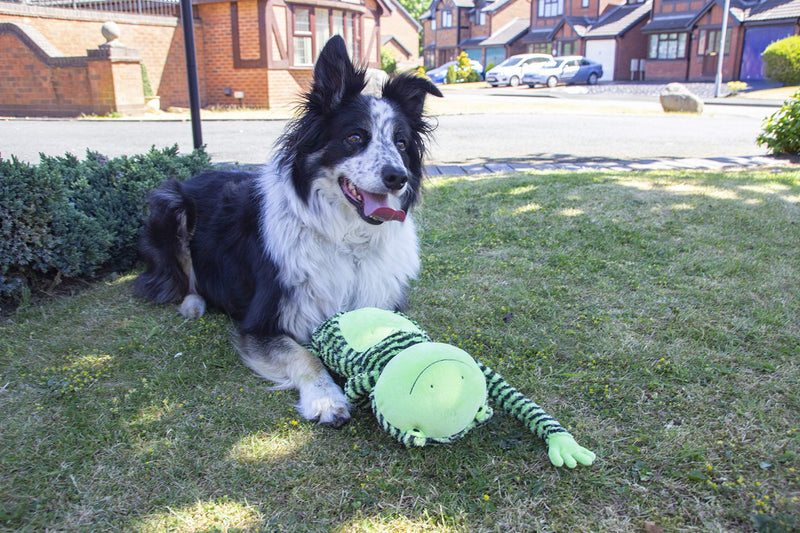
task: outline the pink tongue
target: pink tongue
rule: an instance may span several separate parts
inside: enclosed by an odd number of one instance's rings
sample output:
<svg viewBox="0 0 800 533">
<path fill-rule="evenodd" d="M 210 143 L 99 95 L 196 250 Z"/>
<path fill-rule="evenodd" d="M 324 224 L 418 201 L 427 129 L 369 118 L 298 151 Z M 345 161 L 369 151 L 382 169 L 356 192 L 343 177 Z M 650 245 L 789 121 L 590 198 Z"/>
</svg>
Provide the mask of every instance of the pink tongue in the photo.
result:
<svg viewBox="0 0 800 533">
<path fill-rule="evenodd" d="M 380 195 L 361 190 L 363 202 L 363 210 L 365 215 L 382 221 L 396 221 L 403 222 L 406 216 L 405 211 L 392 209 L 387 203 L 388 195 Z"/>
</svg>

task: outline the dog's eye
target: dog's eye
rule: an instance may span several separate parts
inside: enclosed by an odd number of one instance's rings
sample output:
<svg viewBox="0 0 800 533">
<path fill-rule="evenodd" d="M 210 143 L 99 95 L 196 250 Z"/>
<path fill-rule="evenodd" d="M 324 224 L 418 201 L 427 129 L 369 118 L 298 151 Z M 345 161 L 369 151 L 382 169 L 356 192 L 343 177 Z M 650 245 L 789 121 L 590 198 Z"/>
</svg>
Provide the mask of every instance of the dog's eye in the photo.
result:
<svg viewBox="0 0 800 533">
<path fill-rule="evenodd" d="M 396 143 L 397 148 L 401 151 L 405 151 L 407 147 L 406 141 L 402 140 L 397 140 Z"/>
<path fill-rule="evenodd" d="M 354 134 L 349 135 L 347 139 L 348 142 L 352 144 L 359 144 L 361 143 L 363 138 L 361 134 L 356 133 L 352 133 Z"/>
</svg>

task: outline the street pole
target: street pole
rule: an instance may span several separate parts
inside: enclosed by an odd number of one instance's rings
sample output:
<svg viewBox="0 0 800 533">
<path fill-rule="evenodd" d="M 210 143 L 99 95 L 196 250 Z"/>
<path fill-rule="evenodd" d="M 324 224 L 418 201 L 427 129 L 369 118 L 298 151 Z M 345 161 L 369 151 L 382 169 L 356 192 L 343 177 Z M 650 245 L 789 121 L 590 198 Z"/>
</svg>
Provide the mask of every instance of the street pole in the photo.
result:
<svg viewBox="0 0 800 533">
<path fill-rule="evenodd" d="M 725 46 L 727 35 L 727 27 L 730 9 L 730 0 L 725 0 L 724 3 L 722 24 L 721 28 L 720 41 L 718 53 L 718 62 L 715 83 L 715 98 L 719 98 L 721 94 L 722 75 L 725 52 Z"/>
<path fill-rule="evenodd" d="M 192 7 L 191 0 L 181 0 L 181 12 L 187 73 L 187 77 L 193 138 L 193 144 L 195 150 L 203 146 L 200 116 L 199 89 L 197 70 Z"/>
</svg>

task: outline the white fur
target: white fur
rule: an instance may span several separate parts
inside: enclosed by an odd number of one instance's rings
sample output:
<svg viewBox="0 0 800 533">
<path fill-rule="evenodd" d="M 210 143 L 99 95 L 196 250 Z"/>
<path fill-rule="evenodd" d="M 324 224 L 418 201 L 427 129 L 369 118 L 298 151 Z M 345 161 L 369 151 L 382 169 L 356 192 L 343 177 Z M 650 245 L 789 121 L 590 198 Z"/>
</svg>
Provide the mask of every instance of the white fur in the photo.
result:
<svg viewBox="0 0 800 533">
<path fill-rule="evenodd" d="M 301 342 L 307 341 L 314 328 L 335 313 L 367 306 L 392 308 L 400 302 L 410 280 L 418 274 L 420 264 L 415 224 L 410 214 L 403 222 L 389 221 L 379 225 L 368 224 L 359 217 L 354 207 L 345 199 L 337 179 L 343 174 L 360 188 L 379 194 L 390 193 L 380 180 L 380 169 L 387 164 L 403 167 L 402 160 L 394 143 L 393 110 L 387 103 L 375 99 L 372 105 L 373 137 L 368 147 L 360 155 L 346 160 L 336 167 L 324 169 L 313 183 L 309 203 L 305 204 L 294 192 L 287 169 L 282 169 L 274 161 L 266 166 L 260 180 L 265 215 L 261 225 L 267 252 L 275 263 L 281 265 L 280 280 L 290 293 L 281 306 L 282 312 L 280 326 Z M 399 207 L 405 188 L 389 195 L 390 201 Z"/>
</svg>

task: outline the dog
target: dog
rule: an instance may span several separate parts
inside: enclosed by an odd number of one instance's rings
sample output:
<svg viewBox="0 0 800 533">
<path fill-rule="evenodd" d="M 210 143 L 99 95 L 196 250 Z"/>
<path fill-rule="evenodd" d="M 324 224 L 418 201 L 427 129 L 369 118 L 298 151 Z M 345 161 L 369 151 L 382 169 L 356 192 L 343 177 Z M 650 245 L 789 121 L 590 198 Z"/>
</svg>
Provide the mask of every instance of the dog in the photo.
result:
<svg viewBox="0 0 800 533">
<path fill-rule="evenodd" d="M 188 319 L 203 316 L 207 304 L 228 314 L 237 325 L 236 345 L 243 362 L 259 376 L 275 383 L 275 388 L 299 390 L 298 412 L 305 418 L 338 428 L 350 419 L 348 400 L 318 359 L 303 346 L 316 326 L 336 313 L 368 306 L 396 310 L 404 307 L 406 289 L 420 268 L 417 235 L 410 211 L 419 200 L 424 169 L 423 160 L 433 127 L 422 113 L 426 96 L 443 96 L 427 78 L 402 74 L 384 84 L 381 98 L 364 94 L 365 70 L 352 65 L 343 38 L 335 36 L 326 43 L 315 65 L 311 90 L 304 97 L 298 117 L 289 123 L 277 142 L 273 156 L 260 171 L 209 170 L 184 182 L 170 181 L 150 194 L 150 212 L 140 238 L 140 254 L 147 268 L 135 279 L 135 293 L 155 303 L 179 303 L 179 312 Z"/>
</svg>

